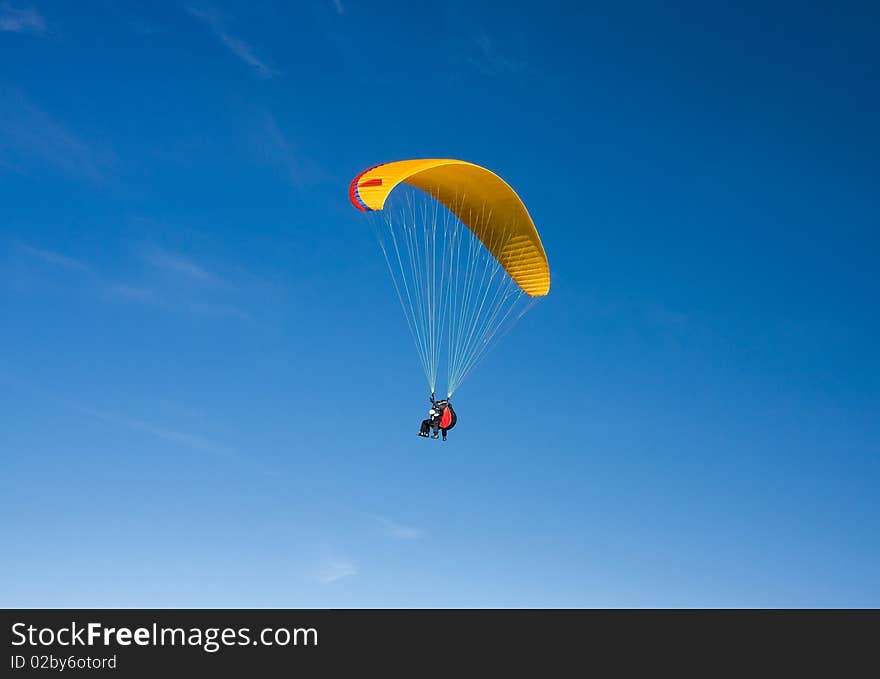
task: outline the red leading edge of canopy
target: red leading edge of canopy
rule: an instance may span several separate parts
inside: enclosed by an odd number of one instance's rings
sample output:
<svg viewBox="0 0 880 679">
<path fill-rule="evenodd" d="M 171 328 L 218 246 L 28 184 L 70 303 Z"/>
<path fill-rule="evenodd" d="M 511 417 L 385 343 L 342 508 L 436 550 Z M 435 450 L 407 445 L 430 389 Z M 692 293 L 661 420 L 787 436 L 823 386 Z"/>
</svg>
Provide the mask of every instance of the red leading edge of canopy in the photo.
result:
<svg viewBox="0 0 880 679">
<path fill-rule="evenodd" d="M 358 191 L 360 178 L 365 174 L 379 166 L 377 165 L 366 169 L 357 175 L 352 181 L 349 188 L 349 198 L 354 207 L 361 211 L 373 211 L 361 199 Z M 381 186 L 382 182 L 381 178 L 368 180 L 363 183 L 363 186 Z"/>
</svg>

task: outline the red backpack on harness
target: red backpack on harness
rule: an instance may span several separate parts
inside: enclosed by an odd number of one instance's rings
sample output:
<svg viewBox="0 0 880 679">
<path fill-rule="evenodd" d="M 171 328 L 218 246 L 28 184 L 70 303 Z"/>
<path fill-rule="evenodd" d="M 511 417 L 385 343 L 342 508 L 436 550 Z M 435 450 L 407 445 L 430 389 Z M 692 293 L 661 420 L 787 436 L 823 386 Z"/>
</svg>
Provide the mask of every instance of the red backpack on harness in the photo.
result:
<svg viewBox="0 0 880 679">
<path fill-rule="evenodd" d="M 439 428 L 446 430 L 452 429 L 457 422 L 457 416 L 451 405 L 447 404 L 443 411 L 439 424 Z"/>
</svg>

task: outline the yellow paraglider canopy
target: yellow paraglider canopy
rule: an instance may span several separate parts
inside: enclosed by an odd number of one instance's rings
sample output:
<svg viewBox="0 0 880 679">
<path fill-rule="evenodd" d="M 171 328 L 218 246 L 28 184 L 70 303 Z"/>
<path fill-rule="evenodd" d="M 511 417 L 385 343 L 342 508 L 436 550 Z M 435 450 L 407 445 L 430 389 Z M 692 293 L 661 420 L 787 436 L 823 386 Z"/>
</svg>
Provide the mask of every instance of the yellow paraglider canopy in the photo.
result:
<svg viewBox="0 0 880 679">
<path fill-rule="evenodd" d="M 547 257 L 534 223 L 521 199 L 507 183 L 488 169 L 465 161 L 450 159 L 415 159 L 382 164 L 366 170 L 357 176 L 350 185 L 349 196 L 353 205 L 361 211 L 382 210 L 389 194 L 398 184 L 403 183 L 416 187 L 428 193 L 450 210 L 474 233 L 522 290 L 531 297 L 544 296 L 549 292 L 550 278 Z"/>
</svg>

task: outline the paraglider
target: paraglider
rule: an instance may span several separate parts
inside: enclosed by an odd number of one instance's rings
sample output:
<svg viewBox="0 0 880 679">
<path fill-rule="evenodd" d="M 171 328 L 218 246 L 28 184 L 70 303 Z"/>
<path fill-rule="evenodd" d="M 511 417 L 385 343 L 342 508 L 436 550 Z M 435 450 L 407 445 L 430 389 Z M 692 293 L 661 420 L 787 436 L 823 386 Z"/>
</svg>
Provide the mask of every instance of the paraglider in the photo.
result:
<svg viewBox="0 0 880 679">
<path fill-rule="evenodd" d="M 349 186 L 349 198 L 353 206 L 370 217 L 431 391 L 432 413 L 423 421 L 418 435 L 435 438 L 455 426 L 458 419 L 449 399 L 478 363 L 528 310 L 550 291 L 549 265 L 538 231 L 522 200 L 504 180 L 484 167 L 456 159 L 414 159 L 373 166 L 357 175 Z M 433 400 L 440 368 L 446 367 L 446 399 Z"/>
<path fill-rule="evenodd" d="M 438 432 L 442 432 L 442 440 L 446 442 L 447 436 L 447 432 L 454 427 L 457 422 L 457 415 L 448 399 L 436 401 L 433 392 L 429 398 L 431 403 L 431 407 L 428 412 L 428 418 L 422 421 L 419 433 L 419 437 L 429 437 L 429 431 L 433 430 L 432 438 L 438 439 Z"/>
</svg>

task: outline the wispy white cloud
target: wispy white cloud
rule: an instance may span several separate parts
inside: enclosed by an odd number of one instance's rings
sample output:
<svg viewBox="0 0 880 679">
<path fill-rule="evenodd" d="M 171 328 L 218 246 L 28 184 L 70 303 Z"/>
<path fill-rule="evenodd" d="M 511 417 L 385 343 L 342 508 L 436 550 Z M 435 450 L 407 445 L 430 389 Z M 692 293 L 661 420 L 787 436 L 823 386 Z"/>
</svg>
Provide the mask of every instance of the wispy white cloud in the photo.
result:
<svg viewBox="0 0 880 679">
<path fill-rule="evenodd" d="M 124 282 L 116 281 L 106 287 L 107 294 L 120 301 L 154 306 L 171 310 L 181 310 L 200 316 L 249 320 L 251 315 L 233 303 L 242 291 L 230 280 L 210 270 L 208 266 L 187 255 L 150 244 L 140 246 L 137 250 L 137 256 L 146 266 L 140 278 Z"/>
<path fill-rule="evenodd" d="M 593 315 L 633 319 L 637 319 L 641 323 L 671 331 L 685 331 L 693 329 L 693 323 L 697 320 L 692 313 L 674 308 L 659 300 L 631 295 L 624 295 L 612 294 L 596 289 L 589 289 L 582 297 L 582 302 L 590 308 Z"/>
<path fill-rule="evenodd" d="M 86 182 L 102 184 L 108 180 L 117 163 L 116 155 L 111 151 L 97 148 L 87 143 L 70 130 L 34 104 L 21 92 L 0 82 L 0 165 L 23 173 L 29 170 L 42 170 L 47 168 Z"/>
<path fill-rule="evenodd" d="M 388 537 L 399 540 L 415 540 L 420 538 L 424 535 L 423 531 L 417 528 L 400 523 L 387 517 L 376 515 L 371 516 L 381 527 L 384 534 Z"/>
<path fill-rule="evenodd" d="M 142 260 L 154 268 L 164 273 L 185 278 L 194 282 L 207 285 L 215 285 L 219 283 L 218 277 L 212 273 L 203 265 L 188 256 L 162 249 L 156 246 L 147 246 L 140 249 L 139 254 Z"/>
<path fill-rule="evenodd" d="M 136 250 L 136 257 L 146 265 L 139 275 L 128 275 L 124 279 L 101 270 L 82 260 L 62 253 L 13 240 L 11 252 L 15 253 L 19 262 L 33 262 L 63 270 L 75 275 L 98 297 L 121 303 L 147 305 L 170 311 L 184 312 L 203 317 L 251 320 L 251 315 L 238 304 L 243 304 L 254 296 L 253 282 L 243 288 L 239 287 L 238 282 L 222 277 L 194 258 L 153 245 L 142 246 Z M 37 266 L 30 265 L 29 269 L 39 274 Z M 235 275 L 243 275 L 239 269 Z"/>
<path fill-rule="evenodd" d="M 133 18 L 127 21 L 127 25 L 137 34 L 144 36 L 151 36 L 160 32 L 161 29 L 155 25 L 146 21 Z"/>
<path fill-rule="evenodd" d="M 214 439 L 203 435 L 182 430 L 134 417 L 113 412 L 74 400 L 57 397 L 52 393 L 43 392 L 46 398 L 51 399 L 78 414 L 118 427 L 122 427 L 136 433 L 142 433 L 170 444 L 221 457 L 237 464 L 242 468 L 273 476 L 277 475 L 277 470 L 264 464 L 251 450 L 245 454 Z M 34 391 L 44 391 L 30 384 L 23 384 L 24 388 Z"/>
<path fill-rule="evenodd" d="M 35 247 L 25 244 L 19 242 L 18 246 L 21 251 L 27 255 L 48 264 L 79 272 L 92 272 L 92 268 L 84 262 L 73 257 L 56 252 Z"/>
<path fill-rule="evenodd" d="M 319 563 L 314 572 L 314 578 L 319 582 L 323 584 L 328 584 L 358 574 L 358 567 L 356 563 L 347 558 L 340 558 L 339 557 L 326 559 Z"/>
<path fill-rule="evenodd" d="M 534 70 L 523 54 L 524 49 L 520 48 L 518 56 L 514 56 L 502 50 L 497 41 L 484 32 L 482 32 L 473 37 L 471 55 L 466 60 L 477 70 L 489 77 L 512 76 L 518 77 L 531 74 Z"/>
<path fill-rule="evenodd" d="M 196 450 L 218 454 L 227 454 L 231 451 L 217 443 L 203 436 L 173 429 L 136 419 L 96 409 L 75 404 L 68 404 L 75 410 L 83 414 L 106 422 L 133 430 L 145 433 L 177 445 L 182 445 Z"/>
<path fill-rule="evenodd" d="M 115 20 L 138 35 L 149 36 L 162 32 L 163 27 L 153 19 L 147 17 L 148 4 L 139 6 L 135 3 L 123 3 L 113 0 L 105 0 L 101 5 L 102 10 Z"/>
<path fill-rule="evenodd" d="M 139 247 L 138 256 L 150 268 L 146 273 L 146 286 L 117 286 L 114 292 L 128 301 L 139 302 L 172 308 L 182 308 L 201 316 L 233 318 L 244 320 L 250 319 L 250 314 L 229 301 L 229 296 L 241 292 L 233 281 L 210 270 L 208 266 L 187 255 L 151 245 Z"/>
<path fill-rule="evenodd" d="M 645 316 L 650 320 L 660 325 L 672 328 L 684 329 L 691 320 L 691 314 L 676 310 L 662 303 L 652 301 L 645 303 L 644 312 Z"/>
<path fill-rule="evenodd" d="M 327 173 L 307 154 L 296 148 L 281 128 L 273 115 L 265 114 L 255 136 L 255 148 L 265 162 L 280 169 L 287 177 L 290 183 L 295 187 L 301 189 L 326 179 Z"/>
<path fill-rule="evenodd" d="M 158 293 L 154 290 L 148 288 L 123 284 L 112 284 L 107 286 L 106 291 L 108 295 L 126 301 L 147 304 L 164 307 L 166 304 Z"/>
<path fill-rule="evenodd" d="M 253 69 L 262 78 L 270 78 L 279 74 L 277 70 L 264 60 L 257 56 L 253 47 L 228 29 L 225 18 L 217 8 L 207 3 L 188 5 L 186 10 L 193 16 L 203 22 L 220 42 L 234 55 Z"/>
<path fill-rule="evenodd" d="M 148 420 L 121 414 L 117 411 L 110 411 L 79 400 L 75 397 L 66 397 L 60 394 L 56 388 L 48 388 L 28 379 L 22 379 L 0 370 L 0 382 L 6 389 L 10 388 L 36 396 L 45 404 L 53 404 L 89 419 L 143 434 L 170 444 L 213 455 L 236 465 L 243 471 L 276 477 L 278 470 L 264 463 L 251 446 L 246 453 L 210 437 L 158 423 L 154 419 Z M 169 405 L 183 417 L 205 419 L 204 410 L 191 404 L 182 404 L 177 401 L 170 402 L 157 395 L 151 401 L 164 406 L 153 410 L 169 410 Z"/>
<path fill-rule="evenodd" d="M 343 15 L 345 12 L 343 5 L 341 1 L 342 0 L 333 0 L 333 4 L 336 11 L 339 15 Z"/>
<path fill-rule="evenodd" d="M 46 24 L 44 19 L 38 11 L 30 6 L 17 8 L 7 1 L 0 4 L 0 32 L 26 33 L 33 34 L 43 34 L 46 30 Z"/>
<path fill-rule="evenodd" d="M 252 320 L 251 314 L 236 306 L 228 304 L 210 303 L 195 301 L 191 301 L 185 305 L 188 310 L 196 314 L 208 317 L 219 318 L 229 318 L 241 320 Z"/>
</svg>

